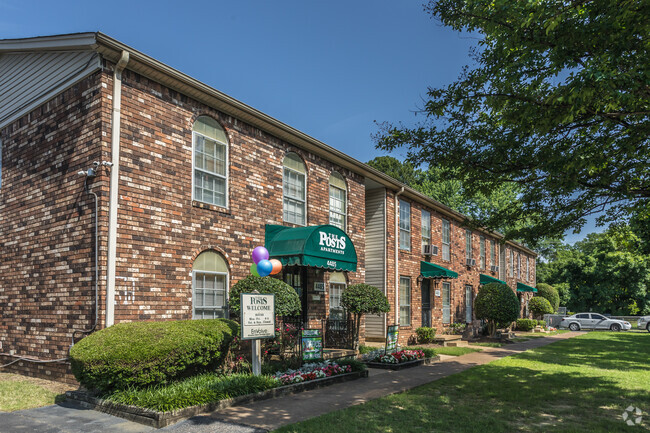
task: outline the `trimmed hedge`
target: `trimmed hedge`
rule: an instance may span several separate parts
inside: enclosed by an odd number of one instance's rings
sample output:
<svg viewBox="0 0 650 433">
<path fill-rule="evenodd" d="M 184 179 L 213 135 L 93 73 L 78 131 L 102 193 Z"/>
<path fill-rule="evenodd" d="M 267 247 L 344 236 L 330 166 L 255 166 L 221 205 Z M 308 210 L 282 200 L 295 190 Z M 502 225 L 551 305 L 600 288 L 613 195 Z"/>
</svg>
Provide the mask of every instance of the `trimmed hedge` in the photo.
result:
<svg viewBox="0 0 650 433">
<path fill-rule="evenodd" d="M 223 319 L 120 323 L 99 331 L 86 337 L 72 347 L 70 354 L 72 372 L 80 383 L 90 389 L 96 389 L 102 392 L 166 384 L 178 379 L 214 369 L 222 365 L 233 341 L 239 332 L 239 325 L 232 321 Z"/>
<path fill-rule="evenodd" d="M 536 296 L 542 297 L 548 300 L 553 310 L 553 313 L 557 312 L 560 304 L 560 299 L 559 292 L 552 286 L 548 284 L 542 283 L 538 283 L 536 287 L 538 291 Z"/>
<path fill-rule="evenodd" d="M 431 343 L 435 340 L 436 328 L 426 327 L 420 327 L 416 329 L 417 339 L 418 343 L 422 344 Z"/>
<path fill-rule="evenodd" d="M 533 329 L 537 325 L 537 321 L 532 319 L 527 319 L 523 318 L 525 319 L 517 319 L 516 322 L 516 329 L 523 332 L 527 332 Z"/>
<path fill-rule="evenodd" d="M 240 293 L 251 293 L 256 290 L 260 293 L 265 294 L 275 294 L 275 312 L 276 316 L 291 316 L 298 315 L 301 311 L 301 302 L 299 297 L 295 290 L 289 285 L 278 279 L 270 277 L 259 277 L 250 275 L 233 285 L 230 291 L 229 306 L 232 312 L 239 315 L 240 309 Z"/>
<path fill-rule="evenodd" d="M 475 314 L 478 319 L 484 319 L 488 321 L 488 331 L 490 335 L 494 335 L 498 326 L 507 326 L 518 318 L 520 307 L 519 300 L 513 291 L 506 285 L 498 283 L 490 283 L 481 287 L 478 292 L 475 302 Z"/>
</svg>

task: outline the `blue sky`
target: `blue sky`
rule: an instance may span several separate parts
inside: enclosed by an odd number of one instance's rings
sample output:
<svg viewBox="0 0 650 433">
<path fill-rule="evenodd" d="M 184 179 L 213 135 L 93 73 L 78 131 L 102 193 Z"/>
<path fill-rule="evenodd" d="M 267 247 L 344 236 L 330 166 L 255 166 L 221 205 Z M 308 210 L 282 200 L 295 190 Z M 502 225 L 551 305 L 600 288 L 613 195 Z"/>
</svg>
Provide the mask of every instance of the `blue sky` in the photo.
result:
<svg viewBox="0 0 650 433">
<path fill-rule="evenodd" d="M 382 154 L 374 148 L 371 135 L 377 132 L 376 120 L 411 123 L 428 86 L 436 87 L 454 81 L 463 66 L 470 63 L 469 50 L 478 40 L 442 26 L 423 11 L 422 1 L 371 0 L 314 2 L 307 1 L 257 0 L 188 2 L 170 1 L 115 1 L 111 2 L 0 0 L 0 39 L 94 31 L 100 31 L 312 136 L 364 162 Z M 567 241 L 574 241 L 580 237 L 567 236 Z M 583 233 L 593 231 L 592 223 Z"/>
</svg>

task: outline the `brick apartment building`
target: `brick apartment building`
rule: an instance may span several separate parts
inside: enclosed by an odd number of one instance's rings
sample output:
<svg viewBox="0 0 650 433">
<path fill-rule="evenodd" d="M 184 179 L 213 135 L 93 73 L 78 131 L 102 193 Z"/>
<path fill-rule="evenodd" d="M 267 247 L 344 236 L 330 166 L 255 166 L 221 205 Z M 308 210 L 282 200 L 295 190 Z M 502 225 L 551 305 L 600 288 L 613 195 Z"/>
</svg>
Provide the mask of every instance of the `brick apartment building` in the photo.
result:
<svg viewBox="0 0 650 433">
<path fill-rule="evenodd" d="M 463 216 L 339 151 L 101 33 L 78 34 L 0 41 L 0 326 L 0 363 L 25 374 L 66 378 L 70 367 L 64 362 L 33 362 L 65 359 L 71 344 L 90 332 L 123 321 L 226 317 L 229 287 L 249 274 L 250 253 L 255 246 L 264 245 L 285 264 L 281 277 L 298 291 L 303 303 L 303 323 L 314 328 L 330 317 L 341 317 L 340 294 L 348 284 L 367 282 L 383 289 L 391 303 L 391 313 L 367 319 L 367 338 L 383 338 L 387 324 L 400 323 L 405 340 L 422 324 L 438 327 L 471 319 L 471 302 L 480 284 L 494 277 L 504 281 L 528 299 L 535 281 L 535 252 L 515 243 L 501 244 L 499 235 L 470 230 L 471 248 L 468 254 Z M 302 248 L 287 252 L 286 241 Z"/>
</svg>

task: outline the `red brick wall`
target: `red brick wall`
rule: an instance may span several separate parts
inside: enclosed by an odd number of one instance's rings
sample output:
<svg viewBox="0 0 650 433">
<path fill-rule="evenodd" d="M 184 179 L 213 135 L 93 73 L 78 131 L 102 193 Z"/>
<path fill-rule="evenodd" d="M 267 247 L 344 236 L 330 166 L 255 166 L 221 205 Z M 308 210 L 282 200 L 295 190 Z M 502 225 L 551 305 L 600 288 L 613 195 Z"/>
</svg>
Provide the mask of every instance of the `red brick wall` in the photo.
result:
<svg viewBox="0 0 650 433">
<path fill-rule="evenodd" d="M 120 204 L 118 236 L 117 275 L 136 279 L 135 297 L 125 303 L 118 297 L 115 322 L 152 319 L 189 319 L 192 314 L 192 261 L 201 252 L 211 247 L 222 253 L 229 266 L 231 285 L 248 275 L 251 262 L 250 253 L 255 246 L 264 245 L 264 224 L 282 224 L 282 163 L 287 152 L 295 152 L 304 159 L 307 169 L 307 225 L 329 224 L 329 176 L 334 169 L 347 180 L 349 213 L 348 234 L 354 243 L 358 256 L 358 271 L 349 275 L 350 283 L 364 282 L 364 214 L 365 190 L 362 177 L 297 148 L 258 129 L 176 93 L 128 70 L 124 75 L 121 152 Z M 229 180 L 228 209 L 192 202 L 192 124 L 199 115 L 213 116 L 222 126 L 228 135 Z M 328 309 L 327 300 L 325 296 L 309 307 L 308 315 L 312 318 L 322 315 Z"/>
<path fill-rule="evenodd" d="M 94 322 L 94 200 L 84 189 L 84 179 L 76 173 L 89 167 L 98 158 L 106 114 L 101 95 L 103 90 L 99 72 L 82 81 L 1 130 L 2 144 L 2 185 L 0 192 L 0 328 L 1 352 L 32 358 L 51 359 L 66 358 L 74 330 L 90 329 Z M 64 378 L 68 368 L 67 364 L 38 364 L 22 361 L 11 366 L 9 371 L 21 371 L 26 374 Z M 102 200 L 106 195 L 106 189 L 98 179 L 89 183 Z M 0 365 L 16 359 L 0 355 Z M 101 241 L 100 248 L 106 247 Z"/>
</svg>

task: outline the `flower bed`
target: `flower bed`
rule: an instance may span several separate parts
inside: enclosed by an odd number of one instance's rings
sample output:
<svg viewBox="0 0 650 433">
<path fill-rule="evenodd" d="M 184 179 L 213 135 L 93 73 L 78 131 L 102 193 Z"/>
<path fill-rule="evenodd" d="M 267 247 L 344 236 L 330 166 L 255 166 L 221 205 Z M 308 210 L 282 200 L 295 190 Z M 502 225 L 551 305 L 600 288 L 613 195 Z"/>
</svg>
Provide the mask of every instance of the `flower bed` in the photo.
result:
<svg viewBox="0 0 650 433">
<path fill-rule="evenodd" d="M 298 383 L 352 372 L 352 365 L 339 365 L 334 362 L 324 361 L 326 362 L 304 364 L 301 368 L 294 370 L 291 369 L 283 372 L 278 372 L 273 376 L 283 385 Z"/>
<path fill-rule="evenodd" d="M 426 356 L 422 350 L 402 350 L 397 352 L 396 352 L 379 356 L 372 361 L 373 362 L 385 363 L 390 364 L 396 364 L 403 363 L 420 359 L 422 359 Z"/>
<path fill-rule="evenodd" d="M 386 369 L 391 369 L 396 370 L 425 364 L 429 364 L 440 359 L 439 357 L 434 355 L 428 357 L 423 350 L 416 349 L 410 350 L 407 349 L 394 352 L 390 354 L 386 354 L 380 353 L 364 361 L 368 367 Z"/>
</svg>

